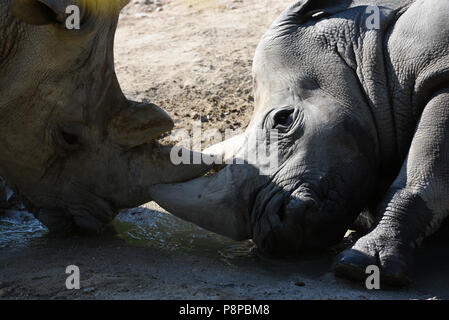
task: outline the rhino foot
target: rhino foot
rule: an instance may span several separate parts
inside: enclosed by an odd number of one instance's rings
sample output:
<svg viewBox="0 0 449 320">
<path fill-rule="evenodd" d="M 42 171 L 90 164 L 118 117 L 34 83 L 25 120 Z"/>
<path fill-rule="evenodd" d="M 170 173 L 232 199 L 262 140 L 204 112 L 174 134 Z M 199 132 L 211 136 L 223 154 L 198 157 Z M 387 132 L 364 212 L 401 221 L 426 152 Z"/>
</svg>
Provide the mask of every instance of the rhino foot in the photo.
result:
<svg viewBox="0 0 449 320">
<path fill-rule="evenodd" d="M 381 283 L 392 286 L 401 287 L 410 284 L 410 265 L 412 253 L 411 247 L 405 246 L 402 242 L 382 237 L 380 233 L 375 230 L 360 239 L 350 248 L 342 252 L 338 257 L 334 267 L 334 271 L 337 276 L 352 280 L 363 281 L 370 275 L 366 273 L 366 268 L 371 265 L 375 265 L 379 267 L 381 276 Z"/>
</svg>

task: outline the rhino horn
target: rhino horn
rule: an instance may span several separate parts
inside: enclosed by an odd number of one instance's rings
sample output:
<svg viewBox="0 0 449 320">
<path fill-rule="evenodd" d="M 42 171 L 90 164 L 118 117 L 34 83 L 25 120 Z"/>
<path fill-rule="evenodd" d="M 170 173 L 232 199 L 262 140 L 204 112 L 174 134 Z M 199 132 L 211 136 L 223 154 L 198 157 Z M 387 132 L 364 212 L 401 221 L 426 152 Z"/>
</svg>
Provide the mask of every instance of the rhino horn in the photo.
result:
<svg viewBox="0 0 449 320">
<path fill-rule="evenodd" d="M 220 143 L 212 145 L 212 146 L 204 150 L 203 154 L 208 155 L 216 159 L 220 159 L 223 163 L 227 163 L 231 161 L 239 156 L 242 150 L 242 148 L 245 144 L 245 138 L 246 138 L 245 134 L 240 134 L 242 135 L 237 135 Z"/>
<path fill-rule="evenodd" d="M 171 130 L 174 125 L 173 121 L 167 113 L 162 109 L 154 104 L 150 103 L 149 104 L 132 102 L 132 106 L 121 111 L 116 115 L 111 124 L 111 129 L 112 139 L 118 143 L 119 145 L 131 148 L 140 145 L 147 143 L 155 139 L 162 134 Z"/>
<path fill-rule="evenodd" d="M 182 219 L 193 223 L 203 228 L 238 241 L 250 239 L 252 235 L 249 211 L 252 191 L 255 185 L 250 177 L 255 175 L 255 168 L 248 165 L 228 165 L 217 174 L 202 177 L 183 183 L 152 185 L 149 191 L 152 199 L 169 212 Z"/>
<path fill-rule="evenodd" d="M 222 159 L 226 162 L 237 161 L 241 164 L 230 164 L 226 166 L 216 174 L 201 177 L 182 183 L 152 185 L 149 190 L 152 199 L 169 212 L 176 216 L 206 229 L 238 241 L 252 238 L 249 210 L 254 192 L 266 180 L 259 173 L 258 169 L 244 161 L 243 157 L 246 144 L 246 135 L 242 134 L 215 145 L 205 150 L 202 154 L 212 156 L 216 159 Z"/>
</svg>

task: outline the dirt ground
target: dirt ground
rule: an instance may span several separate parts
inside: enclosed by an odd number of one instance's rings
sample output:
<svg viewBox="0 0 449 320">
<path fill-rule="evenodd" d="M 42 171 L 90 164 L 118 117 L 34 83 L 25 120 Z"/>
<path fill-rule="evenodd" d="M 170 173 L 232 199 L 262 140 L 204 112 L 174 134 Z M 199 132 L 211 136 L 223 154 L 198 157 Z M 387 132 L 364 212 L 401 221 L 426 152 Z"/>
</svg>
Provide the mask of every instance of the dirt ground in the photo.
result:
<svg viewBox="0 0 449 320">
<path fill-rule="evenodd" d="M 24 212 L 6 212 L 0 220 L 0 232 L 9 235 L 0 242 L 0 298 L 5 299 L 424 299 L 449 299 L 449 247 L 440 239 L 427 242 L 418 255 L 414 285 L 406 289 L 396 290 L 385 288 L 379 291 L 368 291 L 361 285 L 336 278 L 329 270 L 338 250 L 334 249 L 293 260 L 274 260 L 258 255 L 250 242 L 236 243 L 204 231 L 163 212 L 154 203 L 121 213 L 108 234 L 92 238 L 53 239 L 46 236 L 45 231 Z M 204 129 L 217 128 L 221 130 L 244 128 L 249 122 L 253 105 L 251 70 L 252 58 L 258 41 L 271 22 L 292 1 L 288 0 L 174 0 L 148 1 L 133 1 L 122 13 L 117 33 L 115 49 L 117 75 L 124 91 L 129 98 L 139 101 L 147 100 L 162 106 L 175 120 L 176 128 L 190 127 L 192 120 L 200 121 Z M 67 290 L 65 269 L 68 265 L 78 265 L 81 273 L 81 290 Z"/>
<path fill-rule="evenodd" d="M 116 39 L 116 65 L 117 73 L 123 89 L 130 98 L 140 101 L 147 100 L 157 104 L 164 108 L 174 118 L 176 128 L 190 128 L 193 121 L 201 122 L 203 130 L 218 129 L 223 133 L 227 129 L 233 130 L 246 127 L 251 116 L 253 105 L 251 68 L 255 49 L 261 37 L 271 23 L 287 5 L 289 1 L 265 0 L 173 0 L 160 2 L 161 6 L 140 4 L 145 1 L 135 1 L 123 11 Z M 155 8 L 163 9 L 158 12 Z"/>
</svg>

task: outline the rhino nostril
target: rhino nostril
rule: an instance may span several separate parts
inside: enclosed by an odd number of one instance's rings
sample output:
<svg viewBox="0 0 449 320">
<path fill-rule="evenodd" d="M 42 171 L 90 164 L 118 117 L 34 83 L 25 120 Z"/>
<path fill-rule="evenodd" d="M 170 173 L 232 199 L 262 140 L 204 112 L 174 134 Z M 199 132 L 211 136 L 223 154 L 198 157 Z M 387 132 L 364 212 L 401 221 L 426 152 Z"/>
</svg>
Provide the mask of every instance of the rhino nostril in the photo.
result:
<svg viewBox="0 0 449 320">
<path fill-rule="evenodd" d="M 303 210 L 304 211 L 316 206 L 316 201 L 309 195 L 297 192 L 294 192 L 290 197 L 289 201 L 287 205 L 287 209 L 299 210 Z"/>
<path fill-rule="evenodd" d="M 303 224 L 305 214 L 312 209 L 316 207 L 316 200 L 309 196 L 309 195 L 297 192 L 294 192 L 287 201 L 288 201 L 285 206 L 285 218 L 291 222 L 289 223 L 299 224 Z"/>
</svg>

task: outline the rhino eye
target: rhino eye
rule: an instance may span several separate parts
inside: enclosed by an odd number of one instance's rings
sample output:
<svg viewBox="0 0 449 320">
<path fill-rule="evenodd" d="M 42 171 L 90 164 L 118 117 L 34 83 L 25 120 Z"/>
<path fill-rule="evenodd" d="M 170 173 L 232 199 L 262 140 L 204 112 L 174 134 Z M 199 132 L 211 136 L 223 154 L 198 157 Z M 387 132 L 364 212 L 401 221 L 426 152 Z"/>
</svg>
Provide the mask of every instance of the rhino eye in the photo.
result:
<svg viewBox="0 0 449 320">
<path fill-rule="evenodd" d="M 72 150 L 77 148 L 81 145 L 79 136 L 71 131 L 63 129 L 60 129 L 58 134 L 57 137 L 57 142 L 65 149 Z"/>
<path fill-rule="evenodd" d="M 294 121 L 294 108 L 287 108 L 279 111 L 275 114 L 273 118 L 274 122 L 274 128 L 283 128 L 281 127 L 287 128 L 291 126 Z"/>
<path fill-rule="evenodd" d="M 79 140 L 77 136 L 73 134 L 62 131 L 62 133 L 61 133 L 65 143 L 71 146 L 77 145 L 79 144 Z"/>
</svg>

